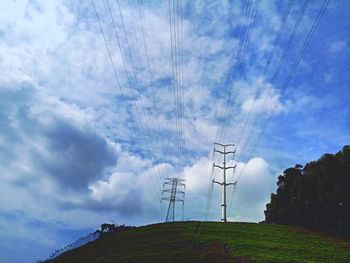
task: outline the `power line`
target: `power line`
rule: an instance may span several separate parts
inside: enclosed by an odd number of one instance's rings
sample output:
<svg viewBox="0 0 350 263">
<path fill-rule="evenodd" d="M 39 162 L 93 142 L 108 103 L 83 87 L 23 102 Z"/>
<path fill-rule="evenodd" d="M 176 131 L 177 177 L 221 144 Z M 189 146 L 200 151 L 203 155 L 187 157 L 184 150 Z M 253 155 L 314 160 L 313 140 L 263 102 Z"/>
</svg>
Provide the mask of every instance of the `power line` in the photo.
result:
<svg viewBox="0 0 350 263">
<path fill-rule="evenodd" d="M 142 12 L 140 4 L 140 0 L 137 0 L 138 9 L 140 25 L 141 25 L 142 40 L 146 59 L 147 73 L 148 71 L 149 81 L 149 87 L 154 90 L 154 77 L 152 73 L 150 63 L 149 54 L 147 46 L 145 32 L 143 20 L 142 16 Z M 157 118 L 156 119 L 156 123 L 155 125 L 153 121 L 153 126 L 158 128 L 158 131 L 161 133 L 159 118 L 157 117 L 161 116 L 161 115 L 156 103 L 152 99 L 152 105 L 154 110 L 155 110 Z M 156 140 L 157 145 L 160 152 L 160 157 L 161 155 L 165 161 L 165 157 L 163 153 L 162 147 L 161 140 Z M 169 176 L 169 172 L 167 169 L 165 173 L 163 177 L 164 180 L 166 176 Z M 151 96 L 149 92 L 147 97 L 151 98 Z M 147 91 L 149 89 L 146 89 L 146 93 Z"/>
<path fill-rule="evenodd" d="M 176 80 L 174 56 L 173 47 L 173 38 L 172 19 L 171 6 L 171 2 L 170 0 L 168 1 L 169 7 L 169 27 L 170 25 L 169 31 L 170 35 L 171 51 L 171 60 L 173 79 L 172 84 L 173 82 L 174 97 L 175 117 L 176 137 L 177 150 L 177 154 L 178 160 L 180 159 L 179 152 L 179 137 L 178 118 L 178 113 L 177 90 L 177 85 Z"/>
<path fill-rule="evenodd" d="M 224 110 L 224 115 L 223 113 L 224 120 L 222 124 L 218 127 L 214 141 L 222 141 L 221 139 L 221 135 L 222 131 L 221 129 L 224 125 L 223 123 L 225 122 L 228 114 L 228 108 L 230 107 L 230 103 L 232 99 L 232 90 L 234 91 L 235 86 L 231 91 L 231 86 L 234 78 L 236 77 L 237 67 L 238 66 L 234 65 L 239 63 L 235 60 L 240 61 L 242 48 L 241 46 L 243 46 L 243 41 L 240 41 L 239 44 L 236 55 L 233 60 L 234 60 L 234 62 L 231 68 L 229 75 L 229 82 L 226 89 L 226 96 Z M 245 32 L 244 28 L 242 24 L 238 33 L 238 38 L 240 39 L 244 39 L 244 35 L 246 31 Z M 248 17 L 250 6 L 249 8 L 249 3 L 246 7 L 244 3 L 243 8 L 243 12 L 246 18 L 247 15 Z M 235 105 L 235 101 L 233 101 L 231 108 Z M 235 48 L 232 48 L 232 54 L 234 49 Z M 245 2 L 248 3 L 248 1 Z"/>
<path fill-rule="evenodd" d="M 142 36 L 143 44 L 145 52 L 146 62 L 149 79 L 149 87 L 153 89 L 154 89 L 154 78 L 151 70 L 150 63 L 148 48 L 147 48 L 145 32 L 144 27 L 142 16 L 142 13 L 140 5 L 140 0 L 137 1 L 138 6 L 139 20 L 140 20 Z M 161 115 L 156 103 L 152 99 L 152 105 L 156 113 L 157 118 L 156 119 L 156 125 L 153 126 L 156 127 L 157 127 L 159 132 L 161 132 L 159 118 L 157 117 L 161 116 Z M 160 141 L 158 147 L 160 150 L 160 152 L 164 159 L 164 155 L 162 149 Z M 151 97 L 149 94 L 148 92 L 148 96 Z"/>
<path fill-rule="evenodd" d="M 309 44 L 316 29 L 319 24 L 322 17 L 329 3 L 329 0 L 325 0 L 308 34 L 298 55 L 296 60 L 295 60 L 291 69 L 280 91 L 281 98 L 284 94 L 290 82 L 290 81 L 293 76 L 298 65 L 305 51 Z M 278 107 L 278 103 L 276 103 L 272 112 L 269 116 L 269 117 L 265 123 L 259 137 L 257 139 L 251 151 L 250 152 L 249 156 L 251 156 L 254 151 L 261 141 L 262 138 L 271 121 L 273 114 L 277 109 Z M 237 183 L 244 172 L 246 168 L 246 164 L 245 164 L 236 181 Z"/>
<path fill-rule="evenodd" d="M 303 17 L 307 6 L 309 2 L 309 0 L 306 0 L 303 5 L 302 8 L 301 13 L 293 29 L 292 33 L 289 38 L 285 50 L 284 48 L 283 54 L 277 66 L 277 68 L 272 78 L 274 80 L 275 80 L 280 70 L 290 46 L 294 38 L 296 32 L 299 27 L 301 21 Z"/>
<path fill-rule="evenodd" d="M 252 20 L 249 24 L 248 28 L 242 26 L 239 35 L 242 35 L 242 40 L 240 43 L 240 47 L 237 53 L 237 59 L 238 61 L 237 66 L 233 67 L 231 70 L 227 92 L 227 98 L 225 108 L 224 120 L 222 124 L 222 131 L 219 127 L 216 134 L 215 140 L 219 139 L 223 142 L 226 135 L 229 124 L 230 115 L 232 111 L 233 106 L 230 107 L 230 103 L 232 99 L 232 93 L 230 88 L 233 82 L 233 89 L 235 91 L 235 84 L 234 79 L 236 80 L 238 76 L 240 76 L 243 70 L 245 54 L 248 46 L 248 37 L 252 28 L 254 25 L 256 20 L 257 12 L 260 6 L 261 2 L 260 0 L 257 0 L 251 12 L 252 2 L 249 2 L 247 6 L 244 5 L 243 7 L 245 10 L 245 17 L 251 16 L 250 20 Z M 210 206 L 212 193 L 208 193 L 207 210 L 207 217 L 211 216 L 210 215 Z M 234 100 L 233 104 L 234 106 L 238 94 L 238 90 L 235 97 L 234 95 Z M 215 177 L 214 171 L 212 172 L 211 179 Z M 211 182 L 209 182 L 209 189 L 211 189 L 210 186 Z"/>
<path fill-rule="evenodd" d="M 152 107 L 156 114 L 157 118 L 151 117 L 149 122 L 154 131 L 161 133 L 161 131 L 158 117 L 161 115 L 156 104 L 152 98 L 149 88 L 153 88 L 153 77 L 150 68 L 149 58 L 146 43 L 143 25 L 140 5 L 139 0 L 137 2 L 138 6 L 139 18 L 141 26 L 143 45 L 145 50 L 147 71 L 149 79 L 149 86 L 144 85 L 144 89 L 146 97 L 151 101 Z M 161 140 L 150 140 L 150 144 L 155 154 L 157 154 L 158 159 L 162 158 L 163 161 L 165 158 L 163 151 Z M 137 38 L 136 27 L 134 21 L 134 17 L 131 6 L 130 1 L 128 1 L 129 11 L 130 11 L 131 21 L 133 25 L 133 29 L 135 37 L 137 50 L 141 62 L 143 60 L 139 46 L 138 37 Z M 168 176 L 169 172 L 166 170 L 165 174 L 163 174 L 163 178 L 159 171 L 159 167 L 157 165 L 155 168 L 161 180 L 165 178 L 165 176 Z M 151 134 L 148 124 L 147 130 L 151 138 Z M 133 73 L 136 79 L 136 72 Z M 152 162 L 155 162 L 154 158 L 152 158 Z M 145 118 L 147 118 L 147 114 L 145 113 Z M 154 114 L 150 110 L 151 115 Z M 120 13 L 121 17 L 122 17 L 121 11 Z M 127 39 L 127 35 L 126 36 Z"/>
<path fill-rule="evenodd" d="M 254 22 L 249 24 L 249 30 L 247 30 L 246 26 L 241 25 L 240 29 L 238 33 L 239 38 L 242 38 L 242 41 L 239 42 L 239 46 L 238 50 L 236 54 L 237 65 L 232 66 L 231 70 L 229 74 L 229 83 L 227 87 L 226 94 L 226 102 L 224 110 L 224 120 L 221 126 L 217 130 L 214 142 L 219 141 L 217 140 L 223 141 L 223 131 L 225 128 L 225 123 L 229 115 L 229 107 L 233 107 L 235 103 L 237 96 L 234 96 L 234 100 L 231 106 L 230 103 L 232 100 L 232 90 L 236 90 L 234 85 L 231 91 L 231 87 L 233 80 L 237 78 L 238 73 L 238 69 L 241 64 L 245 54 L 245 50 L 247 38 L 246 36 L 250 33 L 251 25 L 255 22 L 256 12 L 254 16 L 254 10 L 251 15 Z M 206 217 L 209 218 L 210 214 L 212 194 L 212 182 L 215 177 L 214 169 L 213 168 L 210 178 L 208 186 L 207 206 L 206 211 Z M 246 19 L 249 15 L 250 11 L 252 2 L 250 1 L 246 1 L 247 5 L 244 2 L 243 8 L 243 12 Z M 214 151 L 213 153 L 213 159 L 214 157 Z M 238 94 L 238 91 L 235 92 Z M 257 11 L 257 7 L 255 10 Z"/>
<path fill-rule="evenodd" d="M 182 174 L 183 168 L 183 160 L 184 162 L 183 155 L 184 151 L 183 142 L 183 120 L 184 116 L 183 93 L 183 88 L 182 84 L 183 80 L 182 78 L 183 68 L 182 61 L 181 59 L 183 58 L 181 54 L 182 54 L 183 50 L 181 48 L 181 43 L 182 39 L 180 25 L 182 22 L 182 5 L 179 4 L 180 0 L 177 0 L 175 5 L 176 9 L 174 7 L 174 15 L 176 15 L 176 31 L 175 29 L 177 40 L 177 58 L 178 76 L 177 74 L 178 82 L 178 92 L 179 98 L 178 96 L 179 108 L 179 134 L 180 156 L 180 170 Z M 180 14 L 180 19 L 179 17 Z"/>
<path fill-rule="evenodd" d="M 291 8 L 293 1 L 294 0 L 290 0 L 288 4 L 287 8 L 283 16 L 282 21 L 277 34 L 274 40 L 272 50 L 268 55 L 265 66 L 264 67 L 263 74 L 264 76 L 267 72 L 269 68 L 272 58 L 275 53 L 276 48 L 277 44 L 278 43 L 288 18 Z M 250 119 L 252 113 L 255 107 L 257 100 L 254 99 L 252 104 L 249 109 L 248 116 L 245 121 L 243 128 L 242 128 L 239 136 L 237 141 L 237 145 L 240 145 L 241 140 L 243 135 L 244 134 Z M 245 149 L 247 143 L 247 139 L 241 148 L 237 156 L 237 160 L 240 160 L 240 156 L 244 149 Z M 232 204 L 232 193 L 230 193 L 230 208 Z M 247 138 L 249 138 L 253 128 L 251 128 L 249 132 Z M 262 84 L 260 84 L 257 89 L 257 91 L 261 88 Z M 265 51 L 263 57 L 267 56 L 267 51 Z M 256 120 L 258 118 L 255 118 L 255 122 Z M 261 104 L 260 107 L 262 106 Z"/>
<path fill-rule="evenodd" d="M 181 170 L 183 170 L 184 163 L 184 156 L 183 158 L 184 152 L 185 142 L 183 132 L 184 110 L 184 99 L 183 72 L 184 74 L 183 65 L 183 40 L 182 19 L 183 21 L 182 14 L 183 16 L 182 0 L 180 0 L 177 4 L 177 13 L 180 13 L 180 23 L 178 20 L 178 48 L 179 52 L 178 56 L 179 62 L 179 86 L 180 92 L 179 90 L 180 110 L 180 142 L 181 164 Z M 180 6 L 179 4 L 180 1 Z"/>
<path fill-rule="evenodd" d="M 178 172 L 181 173 L 183 165 L 182 154 L 183 156 L 182 127 L 183 116 L 182 112 L 183 112 L 181 89 L 181 76 L 180 69 L 181 65 L 179 57 L 179 47 L 180 43 L 178 14 L 179 8 L 178 2 L 169 0 L 168 2 L 169 16 L 169 28 L 171 48 L 171 61 L 173 77 L 174 101 L 175 113 L 176 140 L 178 161 L 177 168 Z"/>
<path fill-rule="evenodd" d="M 292 42 L 295 36 L 296 32 L 305 13 L 306 8 L 308 4 L 309 0 L 306 0 L 303 5 L 300 13 L 298 17 L 297 21 L 294 26 L 291 34 L 286 45 L 283 50 L 283 54 L 280 59 L 277 66 L 272 78 L 271 79 L 271 84 L 275 81 L 284 61 L 286 57 L 286 55 L 290 48 Z M 246 129 L 250 118 L 252 113 L 255 106 L 256 100 L 254 100 L 253 103 L 250 108 L 248 113 L 248 117 L 245 122 L 243 127 L 241 130 L 239 138 L 237 144 L 239 144 Z M 266 102 L 272 95 L 271 93 L 272 91 L 272 86 L 269 86 L 265 95 L 263 98 L 262 102 L 259 109 L 261 110 L 263 106 Z M 239 157 L 245 148 L 247 143 L 247 139 L 243 147 L 242 146 L 239 153 Z M 249 130 L 249 136 L 255 126 L 257 118 L 256 117 L 253 127 Z M 264 74 L 265 74 L 268 69 L 269 68 L 265 67 Z M 271 56 L 269 61 L 268 59 L 268 63 L 270 63 L 272 58 Z M 287 12 L 289 12 L 290 6 L 290 4 L 287 10 Z M 266 64 L 267 67 L 270 64 Z M 284 21 L 286 22 L 286 18 Z M 282 28 L 281 30 L 278 32 L 281 32 Z"/>
<path fill-rule="evenodd" d="M 173 0 L 173 27 L 174 39 L 175 67 L 175 73 L 176 75 L 175 80 L 177 88 L 176 92 L 177 100 L 178 123 L 178 128 L 179 128 L 178 132 L 179 154 L 179 169 L 180 173 L 182 171 L 181 142 L 181 111 L 180 90 L 180 86 L 179 88 L 180 83 L 179 66 L 179 35 L 178 28 L 179 30 L 178 15 L 178 2 L 177 0 Z"/>
<path fill-rule="evenodd" d="M 293 1 L 294 0 L 290 0 L 289 2 L 286 10 L 283 17 L 282 22 L 279 29 L 274 41 L 272 51 L 270 52 L 265 65 L 262 76 L 266 74 L 268 70 L 274 54 L 275 54 L 276 47 L 286 23 L 290 12 Z M 239 145 L 241 141 L 243 135 L 246 129 L 250 119 L 252 113 L 255 107 L 255 104 L 257 100 L 254 98 L 252 105 L 251 105 L 248 113 L 248 117 L 247 117 L 243 127 L 241 130 L 240 134 L 237 141 L 237 145 Z M 257 92 L 261 87 L 262 85 L 258 85 Z M 264 58 L 267 52 L 265 50 L 265 54 L 263 56 Z M 242 150 L 244 149 L 243 147 Z"/>
<path fill-rule="evenodd" d="M 249 25 L 247 34 L 245 35 L 244 46 L 244 53 L 245 53 L 248 47 L 249 41 L 249 34 L 251 30 L 254 26 L 256 21 L 257 13 L 261 3 L 261 0 L 257 0 L 255 3 L 254 8 L 252 12 L 252 16 L 253 21 Z M 226 123 L 224 121 L 224 129 L 222 137 L 222 140 L 226 138 L 229 126 L 232 119 L 233 113 L 233 107 L 229 107 L 228 112 L 228 119 Z M 245 59 L 244 61 L 245 56 L 242 56 L 242 59 L 239 65 L 237 73 L 239 77 L 235 79 L 240 79 L 244 71 L 245 63 Z M 236 94 L 235 100 L 237 100 L 238 95 L 238 91 Z M 232 84 L 234 85 L 237 83 L 235 82 Z"/>
<path fill-rule="evenodd" d="M 150 135 L 147 123 L 148 122 L 143 119 L 147 117 L 146 116 L 143 105 L 141 100 L 141 110 L 140 112 L 139 107 L 137 101 L 136 99 L 135 104 L 135 109 L 139 123 L 139 130 L 141 134 L 149 144 L 151 149 L 148 149 L 154 152 L 154 147 L 150 138 Z M 131 93 L 132 97 L 136 98 L 136 93 L 135 95 L 134 90 L 137 91 L 133 86 L 131 82 L 129 73 L 127 68 L 124 54 L 116 27 L 114 17 L 108 0 L 106 0 L 109 12 L 111 18 L 114 31 L 115 34 L 122 59 L 124 68 L 127 78 L 129 86 L 129 89 Z M 156 169 L 156 180 L 159 187 L 159 189 L 161 184 L 160 181 L 161 176 L 158 169 Z M 153 165 L 154 159 L 152 153 L 149 154 Z M 144 129 L 142 123 L 146 123 L 146 132 Z M 148 132 L 148 134 L 145 133 Z"/>
<path fill-rule="evenodd" d="M 248 37 L 251 30 L 254 26 L 256 21 L 257 13 L 261 3 L 261 0 L 257 0 L 252 11 L 252 22 L 248 24 L 250 25 L 245 30 L 247 31 L 244 35 L 242 51 L 237 69 L 235 72 L 234 79 L 235 80 L 239 79 L 243 73 L 245 64 L 245 60 L 244 60 L 249 41 Z M 227 135 L 228 130 L 232 117 L 233 107 L 228 107 L 226 117 L 224 121 L 223 122 L 223 128 L 221 136 L 221 137 L 218 138 L 222 141 L 224 141 Z M 235 101 L 236 101 L 238 95 L 238 91 L 236 94 Z M 237 82 L 233 82 L 233 87 L 235 87 L 236 83 Z"/>
<path fill-rule="evenodd" d="M 292 32 L 288 39 L 287 43 L 284 48 L 283 50 L 283 54 L 280 59 L 277 66 L 275 71 L 271 79 L 271 83 L 275 81 L 284 61 L 287 53 L 290 48 L 292 42 L 294 38 L 296 32 L 304 15 L 306 8 L 308 4 L 309 0 L 305 0 L 300 13 L 295 24 L 294 25 Z M 253 103 L 253 104 L 249 110 L 248 118 L 247 118 L 243 128 L 241 131 L 239 139 L 239 143 L 246 128 L 248 123 L 248 121 L 255 105 L 255 103 Z M 267 91 L 260 106 L 260 110 L 261 110 L 267 99 L 271 97 L 272 88 L 273 87 L 269 86 Z M 241 154 L 245 148 L 247 144 L 247 140 L 246 140 L 243 146 L 240 150 L 237 160 L 239 160 Z M 248 139 L 253 129 L 253 127 L 255 127 L 257 118 L 256 120 L 255 118 L 255 122 L 251 129 L 250 128 Z M 272 56 L 271 56 L 268 61 L 270 64 L 272 57 Z M 230 209 L 232 204 L 230 200 Z M 233 197 L 233 195 L 231 195 L 231 201 Z M 266 73 L 267 69 L 263 72 Z M 289 5 L 289 7 L 287 10 L 291 7 Z M 241 173 L 238 177 L 240 177 Z M 256 102 L 255 99 L 254 102 Z"/>
<path fill-rule="evenodd" d="M 125 93 L 120 82 L 111 54 L 110 49 L 105 36 L 100 20 L 94 1 L 95 0 L 92 0 L 92 3 L 94 10 L 99 26 L 101 34 L 102 34 L 106 49 L 110 60 L 117 83 L 121 93 L 122 100 L 127 111 L 129 118 L 131 121 L 135 129 L 136 125 L 136 124 L 132 116 L 132 112 L 131 112 L 127 103 L 126 102 L 126 98 Z M 160 197 L 159 192 L 157 192 L 153 178 L 148 169 L 146 173 L 150 176 L 153 188 L 155 189 L 154 193 L 157 194 L 159 199 L 160 199 Z M 141 152 L 143 151 L 142 148 L 141 144 L 138 138 L 136 137 L 135 136 L 136 144 L 138 145 Z M 159 190 L 160 191 L 162 190 L 158 184 Z"/>
<path fill-rule="evenodd" d="M 171 0 L 168 1 L 169 13 L 169 27 L 171 50 L 171 60 L 173 79 L 172 81 L 174 93 L 174 106 L 175 118 L 177 154 L 178 159 L 177 166 L 177 171 L 181 177 L 183 170 L 183 158 L 184 146 L 182 138 L 183 138 L 183 104 L 182 69 L 182 62 L 184 58 L 180 57 L 182 39 L 180 33 L 179 13 L 182 15 L 182 5 L 180 6 L 180 13 L 179 11 L 179 1 L 173 0 L 171 5 Z M 175 203 L 176 202 L 173 196 L 175 194 L 172 192 L 171 199 L 169 196 L 169 204 L 167 216 L 166 221 L 171 221 L 171 214 L 172 216 L 172 222 L 174 219 Z M 172 191 L 176 193 L 176 187 L 175 182 L 179 182 L 185 179 L 176 178 L 172 178 L 173 182 L 173 187 Z M 184 212 L 184 200 L 180 200 L 183 204 L 183 214 Z M 182 24 L 182 17 L 180 18 Z"/>
</svg>

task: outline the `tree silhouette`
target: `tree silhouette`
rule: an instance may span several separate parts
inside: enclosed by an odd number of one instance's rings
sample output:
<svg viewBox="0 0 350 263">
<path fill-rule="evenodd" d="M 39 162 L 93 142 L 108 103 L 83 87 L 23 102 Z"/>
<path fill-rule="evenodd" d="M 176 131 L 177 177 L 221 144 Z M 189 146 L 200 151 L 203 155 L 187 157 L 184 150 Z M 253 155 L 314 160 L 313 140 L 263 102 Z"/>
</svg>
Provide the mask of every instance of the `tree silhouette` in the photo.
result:
<svg viewBox="0 0 350 263">
<path fill-rule="evenodd" d="M 350 234 L 350 146 L 344 146 L 342 150 L 335 154 L 324 154 L 319 160 L 310 162 L 303 166 L 298 163 L 295 167 L 286 169 L 278 178 L 276 194 L 271 194 L 271 199 L 270 203 L 266 205 L 265 216 L 265 221 L 269 223 L 284 224 L 309 227 L 341 234 Z"/>
</svg>

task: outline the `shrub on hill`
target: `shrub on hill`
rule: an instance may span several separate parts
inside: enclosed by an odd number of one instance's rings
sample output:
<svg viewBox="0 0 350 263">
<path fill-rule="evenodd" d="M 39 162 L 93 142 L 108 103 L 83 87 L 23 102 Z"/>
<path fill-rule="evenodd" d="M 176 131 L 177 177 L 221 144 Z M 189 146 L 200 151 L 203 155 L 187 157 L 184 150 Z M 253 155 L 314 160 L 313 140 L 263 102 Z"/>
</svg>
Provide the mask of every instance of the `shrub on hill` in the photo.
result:
<svg viewBox="0 0 350 263">
<path fill-rule="evenodd" d="M 265 216 L 266 222 L 271 223 L 301 226 L 309 227 L 340 234 L 350 234 L 350 146 L 344 146 L 342 150 L 335 154 L 325 154 L 318 160 L 307 163 L 304 167 L 300 165 L 285 170 L 282 175 L 278 177 L 277 187 L 277 194 L 271 194 L 271 199 L 270 203 L 266 205 Z"/>
</svg>

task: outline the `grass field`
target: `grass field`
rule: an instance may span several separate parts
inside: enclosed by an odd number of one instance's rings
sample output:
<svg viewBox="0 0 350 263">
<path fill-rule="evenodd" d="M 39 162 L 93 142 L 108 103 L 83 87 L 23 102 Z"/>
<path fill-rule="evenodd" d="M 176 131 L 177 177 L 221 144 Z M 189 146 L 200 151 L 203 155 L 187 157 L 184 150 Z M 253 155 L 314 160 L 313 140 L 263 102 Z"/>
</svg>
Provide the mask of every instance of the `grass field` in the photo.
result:
<svg viewBox="0 0 350 263">
<path fill-rule="evenodd" d="M 277 225 L 245 223 L 190 222 L 177 222 L 151 225 L 128 230 L 124 232 L 107 234 L 99 239 L 84 246 L 66 253 L 51 262 L 58 262 L 110 263 L 121 262 L 243 262 L 276 262 L 280 263 L 287 262 L 350 262 L 350 242 L 307 231 L 303 229 Z"/>
</svg>

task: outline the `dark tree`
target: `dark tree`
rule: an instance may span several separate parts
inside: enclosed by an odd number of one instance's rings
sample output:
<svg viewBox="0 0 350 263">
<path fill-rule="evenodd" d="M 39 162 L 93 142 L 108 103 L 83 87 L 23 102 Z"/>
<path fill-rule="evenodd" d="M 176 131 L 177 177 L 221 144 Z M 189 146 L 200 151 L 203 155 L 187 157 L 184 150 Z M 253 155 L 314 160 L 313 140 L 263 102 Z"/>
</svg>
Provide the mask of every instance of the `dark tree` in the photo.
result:
<svg viewBox="0 0 350 263">
<path fill-rule="evenodd" d="M 271 223 L 292 225 L 310 227 L 321 230 L 344 234 L 350 234 L 350 146 L 344 146 L 342 150 L 335 154 L 325 154 L 319 160 L 307 163 L 304 167 L 298 163 L 295 167 L 286 169 L 278 178 L 276 194 L 271 194 L 271 202 L 266 206 L 265 215 L 266 222 Z"/>
</svg>

